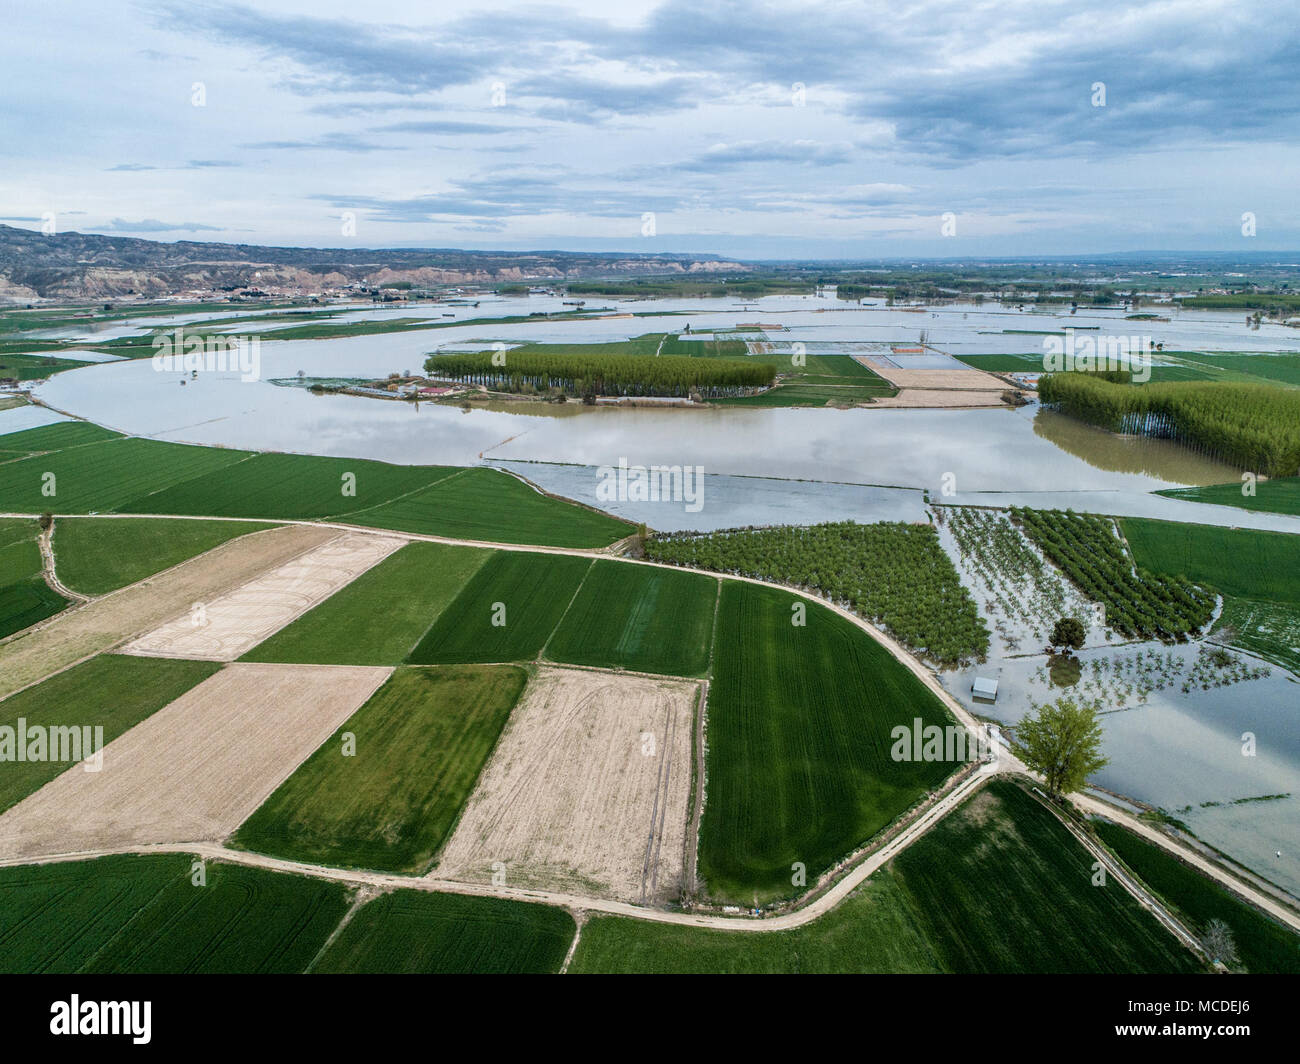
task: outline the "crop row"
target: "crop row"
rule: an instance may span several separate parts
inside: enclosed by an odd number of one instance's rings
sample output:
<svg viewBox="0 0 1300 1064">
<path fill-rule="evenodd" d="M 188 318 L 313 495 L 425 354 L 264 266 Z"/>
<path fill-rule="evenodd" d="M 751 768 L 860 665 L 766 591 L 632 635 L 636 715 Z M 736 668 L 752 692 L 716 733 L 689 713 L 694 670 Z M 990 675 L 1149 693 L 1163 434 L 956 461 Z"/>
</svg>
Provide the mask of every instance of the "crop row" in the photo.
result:
<svg viewBox="0 0 1300 1064">
<path fill-rule="evenodd" d="M 1106 626 L 1134 638 L 1185 639 L 1211 621 L 1215 598 L 1212 594 L 1178 577 L 1158 576 L 1133 565 L 1111 519 L 1066 511 L 1041 511 L 1012 507 L 1012 517 L 1065 575 L 1091 600 L 1105 605 Z"/>
</svg>

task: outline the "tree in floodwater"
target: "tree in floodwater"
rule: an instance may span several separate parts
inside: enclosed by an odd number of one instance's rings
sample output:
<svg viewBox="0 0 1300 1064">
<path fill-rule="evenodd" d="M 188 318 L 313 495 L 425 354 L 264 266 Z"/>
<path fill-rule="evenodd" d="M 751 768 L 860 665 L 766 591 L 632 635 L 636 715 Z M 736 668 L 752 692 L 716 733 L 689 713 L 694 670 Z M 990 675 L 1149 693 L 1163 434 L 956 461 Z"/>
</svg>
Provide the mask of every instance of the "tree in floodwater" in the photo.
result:
<svg viewBox="0 0 1300 1064">
<path fill-rule="evenodd" d="M 1055 623 L 1050 636 L 1049 643 L 1052 648 L 1062 648 L 1066 650 L 1078 650 L 1083 647 L 1086 637 L 1086 631 L 1082 623 L 1075 617 L 1066 616 L 1061 618 Z"/>
<path fill-rule="evenodd" d="M 1101 755 L 1102 727 L 1094 708 L 1077 704 L 1070 698 L 1062 698 L 1054 702 L 1038 706 L 1033 714 L 1027 716 L 1015 729 L 1015 751 L 1028 767 L 1043 776 L 1050 794 L 1055 797 L 1081 789 L 1089 777 L 1110 762 Z"/>
</svg>

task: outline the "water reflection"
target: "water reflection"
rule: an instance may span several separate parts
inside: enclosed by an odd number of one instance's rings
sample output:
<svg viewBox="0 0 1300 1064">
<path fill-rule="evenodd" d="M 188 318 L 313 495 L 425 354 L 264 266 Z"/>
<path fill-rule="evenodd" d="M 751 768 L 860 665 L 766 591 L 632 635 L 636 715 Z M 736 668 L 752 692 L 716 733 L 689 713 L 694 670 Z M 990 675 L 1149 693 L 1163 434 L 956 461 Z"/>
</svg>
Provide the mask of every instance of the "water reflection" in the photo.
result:
<svg viewBox="0 0 1300 1064">
<path fill-rule="evenodd" d="M 1113 472 L 1137 474 L 1165 481 L 1194 485 L 1217 484 L 1237 480 L 1239 472 L 1235 467 L 1197 454 L 1170 440 L 1116 435 L 1059 412 L 1040 408 L 1035 416 L 1033 426 L 1035 434 L 1098 469 Z"/>
</svg>

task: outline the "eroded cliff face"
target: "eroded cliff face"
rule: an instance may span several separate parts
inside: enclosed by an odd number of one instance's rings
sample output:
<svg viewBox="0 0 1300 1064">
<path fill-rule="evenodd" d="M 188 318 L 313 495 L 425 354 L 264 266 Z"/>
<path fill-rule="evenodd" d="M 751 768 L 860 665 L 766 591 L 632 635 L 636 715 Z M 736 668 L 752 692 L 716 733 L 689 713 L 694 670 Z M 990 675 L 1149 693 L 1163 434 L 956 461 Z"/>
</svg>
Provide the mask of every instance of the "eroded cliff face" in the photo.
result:
<svg viewBox="0 0 1300 1064">
<path fill-rule="evenodd" d="M 582 279 L 748 272 L 752 268 L 742 263 L 704 257 L 658 255 L 652 256 L 550 252 L 489 252 L 452 249 L 340 249 L 284 248 L 190 242 L 163 243 L 136 239 L 71 233 L 50 235 L 0 225 L 0 299 L 11 302 L 34 299 L 95 300 L 133 296 L 160 297 L 246 288 L 298 289 L 307 294 L 359 283 L 376 286 L 406 283 L 419 287 L 462 284 L 543 283 Z"/>
</svg>

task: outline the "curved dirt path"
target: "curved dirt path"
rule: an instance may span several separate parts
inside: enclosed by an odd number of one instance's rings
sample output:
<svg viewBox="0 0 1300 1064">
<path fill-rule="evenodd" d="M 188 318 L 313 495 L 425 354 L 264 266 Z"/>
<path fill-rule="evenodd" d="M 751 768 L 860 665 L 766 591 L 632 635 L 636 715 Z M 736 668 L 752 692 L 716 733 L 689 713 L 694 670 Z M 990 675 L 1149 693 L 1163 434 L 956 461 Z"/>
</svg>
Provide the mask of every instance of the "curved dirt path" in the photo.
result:
<svg viewBox="0 0 1300 1064">
<path fill-rule="evenodd" d="M 50 588 L 75 604 L 90 602 L 91 597 L 75 591 L 63 584 L 57 575 L 56 562 L 53 547 L 53 537 L 55 526 L 52 522 L 50 528 L 39 533 L 38 541 L 43 561 L 43 577 Z"/>
</svg>

